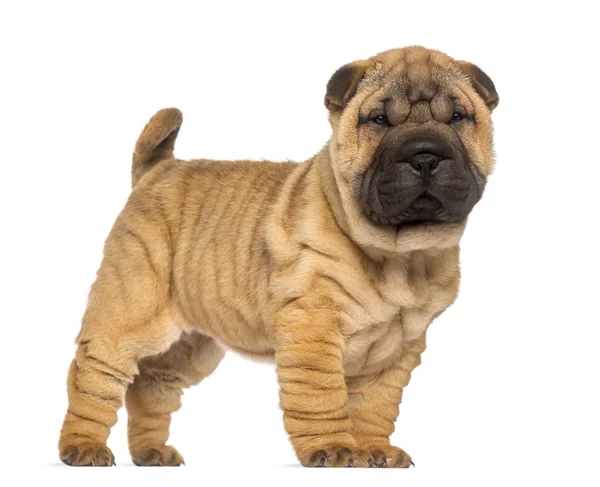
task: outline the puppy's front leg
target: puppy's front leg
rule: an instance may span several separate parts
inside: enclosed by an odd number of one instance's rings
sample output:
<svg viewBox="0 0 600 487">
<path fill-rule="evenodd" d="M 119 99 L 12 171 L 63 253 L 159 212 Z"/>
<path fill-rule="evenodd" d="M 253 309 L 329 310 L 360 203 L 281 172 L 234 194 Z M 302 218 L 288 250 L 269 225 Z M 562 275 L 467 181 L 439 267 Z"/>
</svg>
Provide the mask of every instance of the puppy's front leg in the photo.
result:
<svg viewBox="0 0 600 487">
<path fill-rule="evenodd" d="M 339 332 L 337 311 L 300 298 L 285 305 L 276 316 L 274 327 L 277 371 L 280 387 L 280 403 L 284 413 L 284 424 L 301 465 L 315 467 L 370 467 L 373 461 L 369 454 L 359 449 L 357 441 L 350 432 L 352 425 L 348 415 L 348 396 L 342 366 L 342 338 Z"/>
<path fill-rule="evenodd" d="M 346 379 L 349 398 L 348 412 L 352 423 L 352 433 L 358 442 L 360 447 L 370 452 L 377 467 L 400 468 L 406 468 L 413 464 L 410 456 L 400 448 L 391 445 L 389 439 L 394 430 L 404 387 L 408 384 L 413 369 L 421 363 L 421 354 L 425 348 L 425 336 L 405 345 L 400 352 L 392 366 L 375 375 L 352 377 Z"/>
</svg>

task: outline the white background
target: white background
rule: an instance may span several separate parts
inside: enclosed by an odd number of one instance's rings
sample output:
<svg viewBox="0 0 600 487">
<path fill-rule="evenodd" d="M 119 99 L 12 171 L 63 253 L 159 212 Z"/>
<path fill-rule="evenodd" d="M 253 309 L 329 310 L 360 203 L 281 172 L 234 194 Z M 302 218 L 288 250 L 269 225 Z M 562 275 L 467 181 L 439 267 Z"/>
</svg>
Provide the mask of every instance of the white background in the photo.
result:
<svg viewBox="0 0 600 487">
<path fill-rule="evenodd" d="M 284 485 L 377 483 L 383 485 L 551 485 L 598 485 L 599 439 L 599 335 L 598 182 L 600 174 L 597 27 L 590 2 L 550 2 L 368 1 L 356 2 L 109 2 L 3 2 L 0 8 L 0 167 L 2 342 L 0 477 L 20 486 L 28 476 L 48 484 L 153 484 L 222 485 L 239 483 Z M 393 441 L 412 455 L 418 468 L 405 471 L 300 469 L 282 426 L 274 368 L 229 355 L 210 379 L 185 393 L 183 409 L 174 416 L 171 440 L 186 458 L 187 467 L 179 469 L 134 469 L 127 452 L 124 410 L 109 440 L 119 466 L 112 469 L 70 469 L 57 462 L 58 434 L 67 404 L 65 379 L 89 288 L 100 262 L 103 242 L 130 189 L 130 156 L 137 136 L 150 116 L 161 107 L 179 106 L 185 118 L 175 151 L 178 157 L 281 159 L 304 160 L 319 150 L 330 136 L 323 100 L 326 82 L 338 66 L 386 49 L 418 43 L 478 64 L 495 82 L 502 101 L 494 114 L 497 166 L 482 201 L 473 212 L 462 245 L 462 285 L 459 300 L 430 327 L 429 346 L 406 391 Z"/>
</svg>

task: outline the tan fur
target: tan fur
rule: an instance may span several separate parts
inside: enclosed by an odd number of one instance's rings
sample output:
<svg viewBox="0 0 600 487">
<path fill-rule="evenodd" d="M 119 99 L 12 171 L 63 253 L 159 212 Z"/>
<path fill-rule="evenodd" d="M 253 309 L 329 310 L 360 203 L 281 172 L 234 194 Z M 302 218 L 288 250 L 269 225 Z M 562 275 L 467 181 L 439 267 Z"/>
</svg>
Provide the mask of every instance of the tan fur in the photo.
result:
<svg viewBox="0 0 600 487">
<path fill-rule="evenodd" d="M 275 359 L 285 426 L 301 464 L 308 466 L 409 466 L 411 457 L 389 443 L 403 390 L 425 347 L 425 333 L 431 321 L 453 302 L 459 289 L 459 240 L 465 224 L 429 224 L 398 230 L 373 226 L 359 211 L 351 182 L 368 168 L 378 142 L 367 129 L 357 129 L 358 114 L 368 108 L 372 94 L 404 84 L 418 86 L 434 75 L 476 110 L 478 125 L 459 135 L 480 171 L 487 176 L 493 167 L 490 110 L 464 70 L 447 55 L 417 47 L 388 51 L 358 64 L 361 75 L 352 78 L 354 97 L 339 88 L 343 101 L 336 102 L 335 93 L 328 98 L 333 136 L 325 148 L 305 163 L 285 163 L 170 159 L 182 116 L 175 108 L 160 112 L 149 123 L 137 143 L 132 172 L 135 187 L 106 241 L 103 262 L 91 291 L 68 380 L 69 405 L 59 444 L 61 460 L 73 465 L 114 463 L 105 441 L 125 398 L 129 415 L 129 446 L 136 465 L 179 465 L 184 461 L 175 449 L 166 445 L 171 413 L 180 407 L 180 392 L 210 374 L 228 348 L 261 359 Z M 415 105 L 407 123 L 424 123 L 431 112 Z"/>
</svg>

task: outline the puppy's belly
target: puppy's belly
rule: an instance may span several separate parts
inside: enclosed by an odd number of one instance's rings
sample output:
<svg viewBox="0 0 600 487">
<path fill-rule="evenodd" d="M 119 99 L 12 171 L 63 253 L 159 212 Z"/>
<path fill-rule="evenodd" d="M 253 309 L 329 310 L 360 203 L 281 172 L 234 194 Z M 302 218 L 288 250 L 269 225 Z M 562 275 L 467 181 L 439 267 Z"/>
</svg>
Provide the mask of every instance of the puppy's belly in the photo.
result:
<svg viewBox="0 0 600 487">
<path fill-rule="evenodd" d="M 212 314 L 206 311 L 206 315 L 212 315 L 212 319 L 206 318 L 200 321 L 189 321 L 180 314 L 175 316 L 179 326 L 184 332 L 197 332 L 211 337 L 225 350 L 231 350 L 258 361 L 272 361 L 274 356 L 274 348 L 264 326 L 260 323 L 255 323 L 244 320 L 239 321 L 213 310 Z"/>
<path fill-rule="evenodd" d="M 260 351 L 262 350 L 254 351 L 248 350 L 235 347 L 222 342 L 217 339 L 220 346 L 225 350 L 231 350 L 245 357 L 253 360 L 258 362 L 269 363 L 269 364 L 274 363 L 275 354 L 273 349 L 268 350 Z"/>
</svg>

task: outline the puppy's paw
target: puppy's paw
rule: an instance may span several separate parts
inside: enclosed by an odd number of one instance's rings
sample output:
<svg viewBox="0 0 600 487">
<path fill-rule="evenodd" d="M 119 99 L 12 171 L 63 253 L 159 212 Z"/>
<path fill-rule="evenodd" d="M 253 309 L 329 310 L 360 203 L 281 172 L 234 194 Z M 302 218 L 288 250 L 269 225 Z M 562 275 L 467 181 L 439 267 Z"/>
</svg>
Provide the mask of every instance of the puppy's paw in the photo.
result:
<svg viewBox="0 0 600 487">
<path fill-rule="evenodd" d="M 384 468 L 407 468 L 414 465 L 410 456 L 400 448 L 392 446 L 386 446 L 386 447 L 371 449 L 370 451 L 373 458 L 374 464 L 375 467 Z"/>
<path fill-rule="evenodd" d="M 317 450 L 307 455 L 305 459 L 300 459 L 303 466 L 308 467 L 354 467 L 362 468 L 372 466 L 373 460 L 369 452 L 363 450 L 353 449 L 342 446 L 334 446 Z"/>
<path fill-rule="evenodd" d="M 164 446 L 151 447 L 140 452 L 132 453 L 132 459 L 135 465 L 140 466 L 179 466 L 185 463 L 183 458 L 175 448 L 171 446 L 164 445 Z"/>
<path fill-rule="evenodd" d="M 111 466 L 116 465 L 112 452 L 106 445 L 98 443 L 88 443 L 79 445 L 65 446 L 60 448 L 60 459 L 66 464 L 70 466 Z"/>
</svg>

